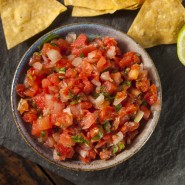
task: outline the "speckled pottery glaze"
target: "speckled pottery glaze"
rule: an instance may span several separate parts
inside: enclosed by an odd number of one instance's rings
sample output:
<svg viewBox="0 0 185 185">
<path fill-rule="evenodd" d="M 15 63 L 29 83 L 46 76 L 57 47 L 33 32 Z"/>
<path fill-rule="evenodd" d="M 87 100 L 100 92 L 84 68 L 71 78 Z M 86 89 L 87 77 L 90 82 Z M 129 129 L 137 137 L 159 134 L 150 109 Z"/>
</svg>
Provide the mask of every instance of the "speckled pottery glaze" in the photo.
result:
<svg viewBox="0 0 185 185">
<path fill-rule="evenodd" d="M 162 104 L 162 92 L 161 85 L 158 73 L 156 68 L 152 60 L 145 50 L 132 39 L 124 33 L 108 26 L 90 23 L 82 23 L 80 24 L 73 24 L 60 27 L 46 34 L 39 39 L 30 47 L 22 58 L 15 72 L 12 84 L 11 95 L 11 101 L 12 111 L 16 125 L 20 133 L 25 141 L 36 153 L 42 157 L 47 161 L 55 164 L 62 167 L 74 170 L 92 171 L 106 169 L 114 166 L 123 162 L 127 160 L 139 151 L 146 142 L 150 137 L 154 130 L 157 124 L 160 115 Z M 31 129 L 29 124 L 25 124 L 17 110 L 17 106 L 20 98 L 16 95 L 16 85 L 23 82 L 26 72 L 29 67 L 28 63 L 30 58 L 34 52 L 38 50 L 38 46 L 52 33 L 57 34 L 64 38 L 70 32 L 75 32 L 77 35 L 81 33 L 85 33 L 89 38 L 94 38 L 98 36 L 102 37 L 107 36 L 112 37 L 116 39 L 120 48 L 121 48 L 123 52 L 130 51 L 134 51 L 140 54 L 143 61 L 144 67 L 146 69 L 149 71 L 149 75 L 152 81 L 157 85 L 158 89 L 158 95 L 161 105 L 156 109 L 153 105 L 152 110 L 152 117 L 147 123 L 144 127 L 141 132 L 136 138 L 131 145 L 119 154 L 112 158 L 106 161 L 100 160 L 96 160 L 88 164 L 85 164 L 79 161 L 70 160 L 66 161 L 56 161 L 53 159 L 52 150 L 47 148 L 37 141 L 38 140 L 31 135 Z"/>
</svg>

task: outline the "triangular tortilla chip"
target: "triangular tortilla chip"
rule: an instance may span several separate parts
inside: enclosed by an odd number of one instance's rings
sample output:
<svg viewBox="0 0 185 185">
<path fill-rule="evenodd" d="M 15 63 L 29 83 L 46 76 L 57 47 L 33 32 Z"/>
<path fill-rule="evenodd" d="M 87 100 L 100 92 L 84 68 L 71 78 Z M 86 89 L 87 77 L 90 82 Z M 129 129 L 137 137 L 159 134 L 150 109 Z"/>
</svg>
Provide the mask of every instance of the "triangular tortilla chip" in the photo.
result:
<svg viewBox="0 0 185 185">
<path fill-rule="evenodd" d="M 66 5 L 70 5 L 80 7 L 87 8 L 95 10 L 115 10 L 126 9 L 130 7 L 134 7 L 134 9 L 138 8 L 139 7 L 143 4 L 144 0 L 64 0 L 64 4 Z"/>
<path fill-rule="evenodd" d="M 80 7 L 73 7 L 72 16 L 75 17 L 86 17 L 97 16 L 110 13 L 111 14 L 115 12 L 117 10 L 96 10 Z"/>
<path fill-rule="evenodd" d="M 147 48 L 162 44 L 171 44 L 176 43 L 177 39 L 177 36 L 179 31 L 185 22 L 185 10 L 179 0 L 146 0 L 139 12 L 137 16 L 131 26 L 128 32 L 128 35 L 132 37 L 138 43 L 145 48 Z"/>
<path fill-rule="evenodd" d="M 60 13 L 66 10 L 66 7 L 62 5 L 62 4 L 55 0 L 7 0 L 2 2 L 2 8 L 1 17 L 3 25 L 4 32 L 8 49 L 9 49 L 22 42 L 26 40 L 36 34 L 47 28 L 59 14 Z"/>
</svg>

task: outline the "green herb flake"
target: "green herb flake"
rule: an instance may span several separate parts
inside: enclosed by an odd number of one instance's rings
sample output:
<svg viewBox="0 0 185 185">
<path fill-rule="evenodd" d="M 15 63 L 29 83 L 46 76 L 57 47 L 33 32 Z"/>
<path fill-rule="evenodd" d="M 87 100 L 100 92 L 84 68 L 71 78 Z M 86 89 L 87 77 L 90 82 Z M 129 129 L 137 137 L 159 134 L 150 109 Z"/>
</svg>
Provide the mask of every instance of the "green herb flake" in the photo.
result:
<svg viewBox="0 0 185 185">
<path fill-rule="evenodd" d="M 144 101 L 143 99 L 142 104 L 142 105 L 147 106 L 148 104 L 145 99 Z"/>
<path fill-rule="evenodd" d="M 103 126 L 106 132 L 109 133 L 110 133 L 111 129 L 111 125 L 109 121 L 106 121 Z"/>
<path fill-rule="evenodd" d="M 99 131 L 97 135 L 96 135 L 91 139 L 94 141 L 99 141 L 103 136 L 103 128 L 101 127 L 99 127 Z"/>
<path fill-rule="evenodd" d="M 84 53 L 81 53 L 80 56 L 82 59 L 84 57 Z"/>
<path fill-rule="evenodd" d="M 33 77 L 29 74 L 27 74 L 27 76 L 29 79 L 33 80 Z"/>
<path fill-rule="evenodd" d="M 77 136 L 72 136 L 72 138 L 73 142 L 80 143 L 84 143 L 88 145 L 89 143 L 89 141 L 84 138 L 84 137 L 80 135 L 75 135 Z"/>
<path fill-rule="evenodd" d="M 123 107 L 121 106 L 123 105 L 119 104 L 115 106 L 114 105 L 116 112 L 120 112 L 118 111 Z"/>
<path fill-rule="evenodd" d="M 49 43 L 53 46 L 55 47 L 58 46 L 54 43 Z"/>
<path fill-rule="evenodd" d="M 112 153 L 115 154 L 117 153 L 119 148 L 118 147 L 117 145 L 114 145 L 112 149 Z"/>
<path fill-rule="evenodd" d="M 66 72 L 66 68 L 64 67 L 62 68 L 55 69 L 57 70 L 55 71 L 61 74 L 65 74 Z"/>
<path fill-rule="evenodd" d="M 57 152 L 57 156 L 61 156 L 61 154 L 58 150 Z"/>
<path fill-rule="evenodd" d="M 38 52 L 34 52 L 34 54 L 32 55 L 40 56 L 40 53 Z"/>
<path fill-rule="evenodd" d="M 41 131 L 41 136 L 43 139 L 46 135 L 46 132 L 45 131 Z"/>
<path fill-rule="evenodd" d="M 140 57 L 141 55 L 142 54 L 136 53 L 136 56 Z"/>
<path fill-rule="evenodd" d="M 59 35 L 51 33 L 52 34 L 48 35 L 49 36 L 45 38 L 42 42 L 38 48 L 40 51 L 44 43 L 46 43 L 50 42 L 50 41 L 55 39 L 60 37 L 59 36 Z"/>
<path fill-rule="evenodd" d="M 125 83 L 129 88 L 131 86 L 131 82 L 130 81 L 126 81 Z"/>
<path fill-rule="evenodd" d="M 124 149 L 125 147 L 124 143 L 120 142 L 119 144 L 118 142 L 118 146 L 120 151 Z"/>
<path fill-rule="evenodd" d="M 69 103 L 72 105 L 75 105 L 79 103 L 77 102 L 79 101 L 75 100 Z"/>
</svg>

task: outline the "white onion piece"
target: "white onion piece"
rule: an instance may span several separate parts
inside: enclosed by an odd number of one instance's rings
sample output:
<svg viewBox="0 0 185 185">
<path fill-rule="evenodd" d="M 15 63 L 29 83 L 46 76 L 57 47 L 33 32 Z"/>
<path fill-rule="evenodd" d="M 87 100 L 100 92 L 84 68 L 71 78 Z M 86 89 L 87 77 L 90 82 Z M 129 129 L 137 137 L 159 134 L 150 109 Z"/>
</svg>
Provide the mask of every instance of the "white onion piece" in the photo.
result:
<svg viewBox="0 0 185 185">
<path fill-rule="evenodd" d="M 53 148 L 55 144 L 55 142 L 53 138 L 54 137 L 48 137 L 48 138 L 45 143 L 47 146 Z"/>
<path fill-rule="evenodd" d="M 54 148 L 53 153 L 53 159 L 56 160 L 60 160 L 60 156 L 58 155 L 56 150 Z"/>
<path fill-rule="evenodd" d="M 89 101 L 93 104 L 95 104 L 95 100 L 92 96 L 88 96 Z"/>
<path fill-rule="evenodd" d="M 111 46 L 107 51 L 106 56 L 110 59 L 114 58 L 116 54 L 115 47 L 116 46 Z"/>
<path fill-rule="evenodd" d="M 48 53 L 46 53 L 49 59 L 51 60 L 52 64 L 54 64 L 62 58 L 62 56 L 59 51 L 52 49 L 48 51 L 46 52 Z"/>
<path fill-rule="evenodd" d="M 123 97 L 119 98 L 115 98 L 113 104 L 115 106 L 116 106 L 122 102 L 125 98 L 126 97 Z"/>
<path fill-rule="evenodd" d="M 84 150 L 79 150 L 79 154 L 84 158 L 88 155 L 88 151 Z"/>
<path fill-rule="evenodd" d="M 49 114 L 50 114 L 50 109 L 48 108 L 44 108 L 43 111 L 43 116 L 45 116 Z"/>
<path fill-rule="evenodd" d="M 105 95 L 101 94 L 96 98 L 95 102 L 96 106 L 100 106 L 104 101 L 104 96 Z"/>
<path fill-rule="evenodd" d="M 135 120 L 134 118 L 134 122 L 139 123 L 143 117 L 144 116 L 144 112 L 140 110 L 139 110 L 136 115 Z"/>
<path fill-rule="evenodd" d="M 131 94 L 134 94 L 132 95 L 137 96 L 141 94 L 141 91 L 137 90 L 139 89 L 133 88 L 131 90 Z"/>
<path fill-rule="evenodd" d="M 52 99 L 53 97 L 53 96 L 49 94 L 45 94 L 45 98 L 46 102 Z"/>
<path fill-rule="evenodd" d="M 98 87 L 101 86 L 101 83 L 95 79 L 91 80 L 91 81 L 94 85 Z"/>
<path fill-rule="evenodd" d="M 116 139 L 113 139 L 113 144 L 115 145 L 119 143 L 119 142 L 123 140 L 124 137 L 122 132 L 118 132 L 116 135 Z"/>
<path fill-rule="evenodd" d="M 91 51 L 93 52 L 88 53 L 88 59 L 90 59 L 90 60 L 94 58 L 96 53 L 96 51 Z"/>
<path fill-rule="evenodd" d="M 82 58 L 80 57 L 78 57 L 72 60 L 72 65 L 76 67 L 81 66 L 82 62 Z"/>
<path fill-rule="evenodd" d="M 41 70 L 42 68 L 42 64 L 39 62 L 35 62 L 33 65 L 34 68 L 38 70 Z"/>
<path fill-rule="evenodd" d="M 108 71 L 104 72 L 103 72 L 100 77 L 101 80 L 108 81 L 112 82 L 113 81 L 110 75 L 110 72 Z"/>
<path fill-rule="evenodd" d="M 161 109 L 160 105 L 158 104 L 153 105 L 151 107 L 151 111 L 160 111 Z"/>
<path fill-rule="evenodd" d="M 67 56 L 68 60 L 73 60 L 75 57 L 75 55 L 69 55 Z"/>
<path fill-rule="evenodd" d="M 67 34 L 66 38 L 65 38 L 68 43 L 71 43 L 75 41 L 76 39 L 76 33 L 72 32 L 71 32 Z"/>
<path fill-rule="evenodd" d="M 70 115 L 72 115 L 70 108 L 71 107 L 68 107 L 64 109 L 63 112 L 68 113 Z"/>
<path fill-rule="evenodd" d="M 57 141 L 58 143 L 60 136 L 60 134 L 58 133 L 53 133 L 52 136 L 56 143 Z"/>
</svg>

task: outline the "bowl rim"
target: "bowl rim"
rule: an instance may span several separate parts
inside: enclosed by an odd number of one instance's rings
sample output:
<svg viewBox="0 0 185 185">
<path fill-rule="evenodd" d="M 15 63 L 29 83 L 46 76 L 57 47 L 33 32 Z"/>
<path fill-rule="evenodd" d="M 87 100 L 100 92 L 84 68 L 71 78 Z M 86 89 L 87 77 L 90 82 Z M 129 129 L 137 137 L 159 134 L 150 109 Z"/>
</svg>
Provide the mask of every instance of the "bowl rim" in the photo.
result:
<svg viewBox="0 0 185 185">
<path fill-rule="evenodd" d="M 26 51 L 19 61 L 19 62 L 14 73 L 13 80 L 12 80 L 10 97 L 11 103 L 11 109 L 14 121 L 18 130 L 21 135 L 21 136 L 26 143 L 35 153 L 48 162 L 58 166 L 69 170 L 80 171 L 98 171 L 106 169 L 111 168 L 128 160 L 129 159 L 141 150 L 141 149 L 149 139 L 154 131 L 159 120 L 161 114 L 162 106 L 162 88 L 160 79 L 157 68 L 156 67 L 153 61 L 146 50 L 143 48 L 134 40 L 128 35 L 124 32 L 113 27 L 105 24 L 102 24 L 90 22 L 82 22 L 80 23 L 76 23 L 66 24 L 62 26 L 56 28 L 46 33 L 40 37 L 35 41 L 33 43 Z M 142 50 L 145 55 L 149 58 L 153 68 L 156 74 L 156 76 L 158 83 L 158 87 L 160 91 L 160 94 L 158 94 L 160 101 L 160 110 L 158 110 L 158 114 L 157 115 L 156 120 L 154 123 L 153 128 L 149 134 L 148 134 L 143 143 L 139 145 L 136 150 L 132 153 L 126 158 L 122 159 L 115 163 L 111 165 L 104 166 L 104 167 L 93 168 L 87 169 L 89 168 L 83 168 L 69 167 L 61 164 L 54 160 L 55 159 L 52 160 L 47 157 L 43 154 L 37 150 L 27 138 L 23 132 L 20 127 L 20 124 L 16 118 L 16 114 L 15 113 L 17 110 L 14 106 L 13 94 L 15 90 L 14 88 L 15 82 L 15 78 L 17 74 L 19 68 L 23 61 L 23 60 L 28 53 L 31 48 L 38 42 L 45 38 L 47 36 L 58 30 L 60 30 L 73 26 L 78 26 L 82 25 L 89 25 L 93 26 L 94 25 L 106 28 L 113 30 L 115 30 L 126 37 L 128 37 L 131 41 L 136 43 L 138 48 Z"/>
</svg>

